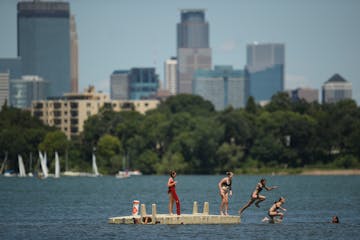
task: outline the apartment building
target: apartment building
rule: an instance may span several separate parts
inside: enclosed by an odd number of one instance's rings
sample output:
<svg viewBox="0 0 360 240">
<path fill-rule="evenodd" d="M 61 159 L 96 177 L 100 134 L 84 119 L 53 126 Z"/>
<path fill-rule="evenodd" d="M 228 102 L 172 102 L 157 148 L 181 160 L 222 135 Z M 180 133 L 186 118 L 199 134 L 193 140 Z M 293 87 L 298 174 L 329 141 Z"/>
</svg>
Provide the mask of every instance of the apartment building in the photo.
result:
<svg viewBox="0 0 360 240">
<path fill-rule="evenodd" d="M 63 97 L 53 98 L 46 100 L 33 101 L 31 111 L 33 116 L 38 117 L 45 124 L 56 127 L 63 131 L 69 139 L 80 134 L 84 128 L 84 123 L 90 116 L 95 115 L 104 107 L 110 108 L 115 111 L 128 111 L 133 110 L 145 115 L 147 110 L 155 109 L 158 105 L 160 100 L 111 100 L 107 94 L 96 92 L 94 87 L 91 86 L 82 93 L 66 93 Z"/>
</svg>

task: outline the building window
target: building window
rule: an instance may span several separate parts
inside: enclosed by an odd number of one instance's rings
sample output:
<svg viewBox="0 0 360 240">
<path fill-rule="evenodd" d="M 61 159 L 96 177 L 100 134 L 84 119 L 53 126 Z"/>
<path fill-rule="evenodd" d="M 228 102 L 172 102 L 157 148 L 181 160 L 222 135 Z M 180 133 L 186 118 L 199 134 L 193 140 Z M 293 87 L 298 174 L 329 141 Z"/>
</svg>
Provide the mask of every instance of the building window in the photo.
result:
<svg viewBox="0 0 360 240">
<path fill-rule="evenodd" d="M 34 107 L 35 109 L 39 109 L 43 108 L 43 103 L 36 103 Z"/>
<path fill-rule="evenodd" d="M 61 103 L 56 102 L 55 104 L 54 102 L 54 109 L 58 109 L 61 108 Z"/>
<path fill-rule="evenodd" d="M 71 120 L 71 124 L 73 125 L 77 125 L 78 123 L 78 119 L 76 118 L 72 119 Z"/>
<path fill-rule="evenodd" d="M 77 117 L 78 116 L 78 112 L 76 111 L 71 111 L 71 117 Z"/>
<path fill-rule="evenodd" d="M 70 102 L 70 107 L 73 108 L 78 108 L 78 103 L 76 102 L 72 102 L 71 104 Z"/>
<path fill-rule="evenodd" d="M 39 111 L 35 111 L 34 114 L 35 117 L 42 117 L 43 116 L 43 112 Z"/>
</svg>

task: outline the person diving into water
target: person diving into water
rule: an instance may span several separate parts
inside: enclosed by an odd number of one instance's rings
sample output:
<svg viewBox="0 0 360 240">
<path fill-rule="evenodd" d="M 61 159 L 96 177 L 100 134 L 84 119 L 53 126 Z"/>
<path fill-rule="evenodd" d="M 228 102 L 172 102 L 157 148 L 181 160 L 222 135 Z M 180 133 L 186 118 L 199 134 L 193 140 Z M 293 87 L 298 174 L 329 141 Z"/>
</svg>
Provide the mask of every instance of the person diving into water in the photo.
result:
<svg viewBox="0 0 360 240">
<path fill-rule="evenodd" d="M 258 184 L 256 185 L 255 189 L 252 194 L 250 199 L 247 204 L 246 204 L 239 210 L 239 214 L 241 215 L 245 209 L 252 205 L 255 201 L 255 206 L 259 208 L 259 203 L 265 200 L 267 198 L 264 196 L 259 194 L 264 188 L 268 191 L 270 191 L 277 188 L 277 186 L 269 187 L 266 186 L 266 179 L 262 178 Z"/>
</svg>

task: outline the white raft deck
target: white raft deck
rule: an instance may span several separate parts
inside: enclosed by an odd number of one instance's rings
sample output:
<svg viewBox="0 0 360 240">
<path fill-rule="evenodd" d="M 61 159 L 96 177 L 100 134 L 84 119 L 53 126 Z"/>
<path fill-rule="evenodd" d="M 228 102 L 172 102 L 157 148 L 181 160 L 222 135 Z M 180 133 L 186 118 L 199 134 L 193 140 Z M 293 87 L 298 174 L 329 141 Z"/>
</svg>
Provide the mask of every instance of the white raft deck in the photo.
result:
<svg viewBox="0 0 360 240">
<path fill-rule="evenodd" d="M 204 203 L 203 213 L 198 213 L 198 209 L 197 202 L 194 202 L 192 214 L 183 214 L 179 215 L 173 214 L 157 214 L 156 208 L 156 204 L 152 204 L 152 214 L 150 215 L 146 214 L 146 209 L 145 204 L 141 204 L 141 215 L 122 216 L 109 218 L 108 222 L 111 224 L 174 224 L 172 225 L 181 224 L 239 224 L 241 221 L 240 216 L 228 215 L 209 215 L 209 203 L 207 202 Z"/>
</svg>

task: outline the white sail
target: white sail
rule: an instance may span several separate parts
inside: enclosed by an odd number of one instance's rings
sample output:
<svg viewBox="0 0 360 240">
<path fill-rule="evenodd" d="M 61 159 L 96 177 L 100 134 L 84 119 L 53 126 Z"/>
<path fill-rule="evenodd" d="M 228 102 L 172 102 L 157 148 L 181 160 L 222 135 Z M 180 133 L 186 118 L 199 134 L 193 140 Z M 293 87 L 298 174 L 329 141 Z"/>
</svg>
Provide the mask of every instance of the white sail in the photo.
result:
<svg viewBox="0 0 360 240">
<path fill-rule="evenodd" d="M 59 157 L 57 152 L 55 152 L 55 178 L 59 178 L 60 176 L 60 164 Z"/>
<path fill-rule="evenodd" d="M 92 159 L 92 164 L 93 172 L 95 176 L 99 176 L 99 174 L 96 162 L 96 157 L 94 153 L 93 152 Z"/>
<path fill-rule="evenodd" d="M 18 158 L 19 172 L 19 176 L 21 177 L 25 177 L 26 175 L 25 168 L 22 157 L 19 155 L 18 154 Z"/>
<path fill-rule="evenodd" d="M 46 170 L 47 176 L 49 172 L 47 165 L 47 154 L 45 151 L 44 156 L 44 162 L 45 164 L 44 165 Z"/>
<path fill-rule="evenodd" d="M 42 171 L 43 176 L 41 177 L 46 178 L 48 177 L 48 172 L 46 164 L 47 160 L 45 159 L 46 155 L 45 154 L 45 158 L 39 150 L 40 163 Z"/>
</svg>

